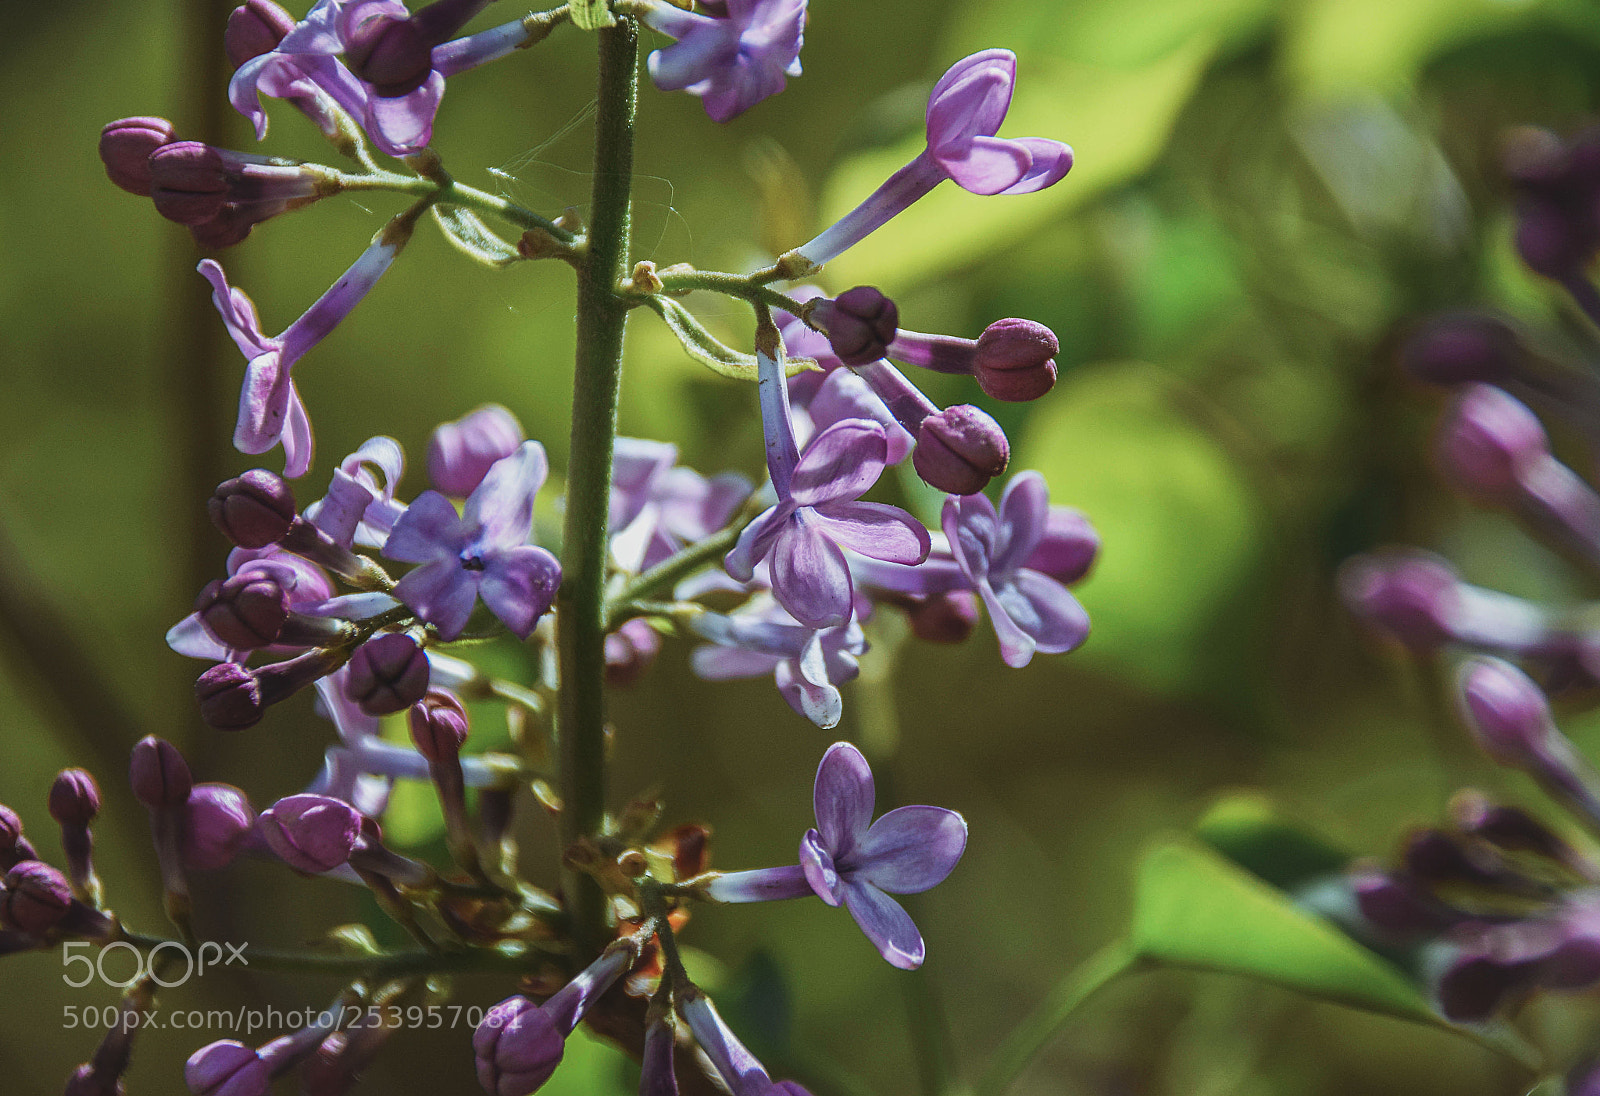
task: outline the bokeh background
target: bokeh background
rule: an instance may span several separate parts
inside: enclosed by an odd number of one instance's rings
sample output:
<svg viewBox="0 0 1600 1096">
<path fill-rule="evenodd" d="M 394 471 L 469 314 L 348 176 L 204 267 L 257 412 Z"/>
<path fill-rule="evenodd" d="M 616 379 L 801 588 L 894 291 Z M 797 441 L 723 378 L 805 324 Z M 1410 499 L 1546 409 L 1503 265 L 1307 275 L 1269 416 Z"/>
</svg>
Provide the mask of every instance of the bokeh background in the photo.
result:
<svg viewBox="0 0 1600 1096">
<path fill-rule="evenodd" d="M 1122 931 L 1141 851 L 1235 788 L 1255 788 L 1348 850 L 1381 854 L 1465 780 L 1529 801 L 1529 786 L 1429 744 L 1433 686 L 1354 628 L 1335 595 L 1335 568 L 1353 552 L 1399 542 L 1441 549 L 1475 582 L 1560 601 L 1595 592 L 1505 519 L 1453 501 L 1426 460 L 1435 397 L 1400 381 L 1392 351 L 1418 317 L 1447 306 L 1490 306 L 1578 337 L 1581 325 L 1514 260 L 1498 149 L 1509 126 L 1536 123 L 1569 134 L 1591 117 L 1600 87 L 1600 15 L 1587 0 L 878 0 L 813 0 L 802 79 L 726 127 L 708 122 L 694 99 L 644 89 L 638 154 L 637 257 L 740 271 L 809 236 L 916 151 L 926 90 L 948 64 L 976 48 L 1006 44 L 1020 55 L 1020 88 L 1004 132 L 1065 138 L 1078 152 L 1068 181 L 1035 197 L 982 199 L 945 187 L 825 272 L 831 290 L 870 281 L 897 298 L 906 326 L 973 336 L 996 317 L 1024 314 L 1060 333 L 1062 382 L 1035 406 L 994 405 L 957 378 L 920 378 L 936 401 L 984 405 L 1012 434 L 1015 469 L 1042 469 L 1054 502 L 1086 509 L 1105 538 L 1103 559 L 1081 594 L 1095 621 L 1085 650 L 1006 670 L 986 629 L 955 649 L 910 642 L 867 670 L 833 736 L 793 716 L 766 681 L 712 687 L 690 677 L 681 643 L 614 703 L 616 805 L 652 785 L 666 792 L 668 821 L 706 821 L 722 867 L 783 863 L 810 819 L 811 773 L 826 744 L 843 735 L 871 745 L 893 802 L 936 802 L 965 812 L 973 840 L 953 878 L 914 904 L 931 959 L 916 976 L 883 965 L 845 915 L 808 902 L 696 912 L 687 937 L 754 1047 L 821 1093 L 921 1093 L 932 1067 L 907 1018 L 942 1005 L 949 1068 L 968 1079 L 1065 971 Z M 226 555 L 201 506 L 213 483 L 255 463 L 228 448 L 241 363 L 209 304 L 188 234 L 106 180 L 94 152 L 99 126 L 127 114 L 167 114 L 187 136 L 254 145 L 221 99 L 220 6 L 196 0 L 0 4 L 0 712 L 0 799 L 21 811 L 46 857 L 59 851 L 43 798 L 58 767 L 88 766 L 106 791 L 98 861 L 114 907 L 146 932 L 162 926 L 146 823 L 123 778 L 131 743 L 154 732 L 182 746 L 200 778 L 235 782 L 263 806 L 309 780 L 332 733 L 302 698 L 239 736 L 200 726 L 189 690 L 197 669 L 161 641 Z M 374 433 L 395 435 L 418 460 L 432 426 L 491 399 L 508 405 L 550 450 L 559 479 L 540 496 L 549 533 L 568 441 L 572 298 L 569 272 L 552 264 L 474 267 L 424 225 L 391 275 L 295 373 L 317 426 L 318 457 L 301 499 L 316 498 L 334 461 Z M 1158 970 L 1123 979 L 1083 1008 L 1019 1081 L 1016 1093 L 1513 1093 L 1530 1076 L 1462 1038 L 1222 975 Z M 434 142 L 455 175 L 549 214 L 587 202 L 592 58 L 582 35 L 566 27 L 534 51 L 451 81 Z M 697 469 L 759 471 L 755 394 L 690 362 L 649 314 L 630 328 L 623 431 L 674 441 Z M 322 292 L 401 203 L 378 196 L 333 199 L 258 230 L 221 259 L 277 331 Z M 66 988 L 56 956 L 33 953 L 0 962 L 0 1089 L 52 1093 L 99 1035 L 63 1029 L 62 1007 L 114 1003 L 115 990 Z M 344 921 L 382 919 L 351 891 L 246 862 L 197 884 L 202 934 L 290 947 Z M 473 1093 L 467 1030 L 408 1034 L 372 1073 L 370 1091 Z M 163 1008 L 321 1005 L 338 988 L 322 979 L 228 972 L 165 994 Z M 606 1047 L 576 1040 L 550 1092 L 626 1092 L 630 1066 Z M 141 1038 L 129 1091 L 178 1092 L 182 1060 L 213 1032 Z M 400 799 L 387 826 L 397 842 L 440 857 L 425 791 Z M 334 159 L 294 112 L 274 107 L 268 153 Z M 552 827 L 530 808 L 520 824 L 527 873 L 554 885 Z M 706 297 L 688 303 L 732 343 L 747 338 L 740 309 Z M 1530 1019 L 1560 1044 L 1593 1017 L 1567 1002 Z M 510 987 L 482 977 L 457 983 L 459 1002 L 492 1004 Z M 904 481 L 885 494 L 928 512 L 929 498 Z M 520 652 L 493 647 L 483 656 L 516 673 Z"/>
</svg>

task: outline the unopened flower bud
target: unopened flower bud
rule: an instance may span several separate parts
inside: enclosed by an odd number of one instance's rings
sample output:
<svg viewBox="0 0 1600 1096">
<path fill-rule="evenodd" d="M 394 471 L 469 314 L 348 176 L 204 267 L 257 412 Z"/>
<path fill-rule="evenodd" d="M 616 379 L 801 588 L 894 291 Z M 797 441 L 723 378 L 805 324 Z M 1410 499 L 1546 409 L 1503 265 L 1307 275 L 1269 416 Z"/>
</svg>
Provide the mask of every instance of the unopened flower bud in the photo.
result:
<svg viewBox="0 0 1600 1096">
<path fill-rule="evenodd" d="M 232 785 L 216 783 L 196 784 L 184 805 L 185 818 L 182 852 L 186 867 L 199 870 L 211 870 L 224 867 L 233 861 L 244 846 L 255 823 L 256 815 L 245 793 Z"/>
<path fill-rule="evenodd" d="M 189 767 L 180 752 L 169 742 L 154 736 L 147 736 L 134 745 L 130 765 L 130 783 L 135 797 L 148 808 L 155 810 L 180 807 L 187 799 L 194 785 Z"/>
<path fill-rule="evenodd" d="M 432 45 L 411 19 L 384 14 L 366 17 L 349 35 L 344 59 L 351 71 L 370 84 L 381 97 L 402 97 L 425 83 L 432 70 Z"/>
<path fill-rule="evenodd" d="M 257 676 L 247 667 L 234 662 L 222 662 L 208 669 L 196 680 L 195 691 L 202 720 L 210 727 L 220 730 L 243 730 L 255 725 L 262 718 L 266 706 Z"/>
<path fill-rule="evenodd" d="M 363 644 L 350 659 L 346 683 L 346 695 L 366 713 L 375 716 L 402 711 L 421 700 L 428 689 L 430 670 L 426 655 L 410 637 L 401 633 L 385 633 Z"/>
<path fill-rule="evenodd" d="M 234 69 L 256 57 L 273 51 L 295 25 L 293 18 L 282 8 L 271 0 L 247 0 L 244 4 L 234 9 L 227 20 L 223 38 L 224 50 Z"/>
<path fill-rule="evenodd" d="M 1551 738 L 1555 733 L 1547 700 L 1537 685 L 1516 667 L 1499 659 L 1473 658 L 1464 663 L 1459 674 L 1458 683 L 1464 714 L 1481 747 L 1499 763 L 1521 767 L 1539 764 L 1547 755 Z"/>
<path fill-rule="evenodd" d="M 843 293 L 831 301 L 824 300 L 817 303 L 810 315 L 813 322 L 827 333 L 830 345 L 835 355 L 847 366 L 860 366 L 882 359 L 895 336 L 898 320 L 898 311 L 895 303 L 872 286 L 858 286 Z"/>
<path fill-rule="evenodd" d="M 107 1074 L 90 1063 L 86 1063 L 79 1066 L 69 1077 L 63 1091 L 63 1096 L 125 1096 L 126 1089 L 123 1081 L 120 1077 Z"/>
<path fill-rule="evenodd" d="M 148 197 L 152 191 L 150 156 L 160 148 L 176 139 L 171 122 L 158 117 L 134 117 L 111 122 L 102 129 L 99 145 L 99 153 L 109 178 L 119 187 L 136 195 Z"/>
<path fill-rule="evenodd" d="M 99 789 L 92 775 L 81 768 L 68 768 L 59 773 L 50 790 L 48 800 L 48 810 L 52 817 L 63 826 L 86 827 L 99 813 L 101 802 Z"/>
<path fill-rule="evenodd" d="M 1383 936 L 1403 939 L 1440 932 L 1453 922 L 1449 913 L 1409 879 L 1373 871 L 1360 873 L 1350 881 L 1360 914 L 1370 926 Z"/>
<path fill-rule="evenodd" d="M 1082 580 L 1093 566 L 1101 546 L 1101 538 L 1086 515 L 1070 507 L 1051 507 L 1047 513 L 1045 533 L 1024 564 L 1026 568 L 1043 573 L 1063 584 L 1069 585 Z"/>
<path fill-rule="evenodd" d="M 303 794 L 281 799 L 259 817 L 259 831 L 270 849 L 287 864 L 301 872 L 316 874 L 331 870 L 347 862 L 359 843 L 363 818 L 361 814 L 344 801 L 321 795 Z"/>
<path fill-rule="evenodd" d="M 207 504 L 208 513 L 216 527 L 236 545 L 243 548 L 260 548 L 276 543 L 288 533 L 297 515 L 297 507 L 291 490 L 282 477 L 263 469 L 255 469 L 220 484 Z"/>
<path fill-rule="evenodd" d="M 430 479 L 440 492 L 455 497 L 466 497 L 476 489 L 494 463 L 514 453 L 525 439 L 522 428 L 510 411 L 500 405 L 486 405 L 453 422 L 445 423 L 436 428 L 430 441 L 427 463 Z"/>
<path fill-rule="evenodd" d="M 550 1078 L 564 1055 L 565 1037 L 547 1012 L 525 997 L 517 996 L 503 1001 L 492 1008 L 474 1033 L 475 1068 L 480 1083 L 490 1096 L 525 1096 L 534 1092 Z"/>
<path fill-rule="evenodd" d="M 1406 555 L 1355 557 L 1340 570 L 1339 583 L 1342 596 L 1352 612 L 1385 631 L 1413 650 L 1430 650 L 1452 639 L 1461 601 L 1458 578 L 1448 564 L 1436 557 L 1415 553 Z"/>
<path fill-rule="evenodd" d="M 411 736 L 419 752 L 432 763 L 458 756 L 469 732 L 468 715 L 462 702 L 453 694 L 434 689 L 409 708 L 408 719 Z"/>
<path fill-rule="evenodd" d="M 1463 1023 L 1487 1021 L 1509 997 L 1531 985 L 1534 974 L 1530 963 L 1502 962 L 1487 955 L 1469 954 L 1455 961 L 1440 978 L 1437 994 L 1442 1012 L 1449 1019 Z"/>
<path fill-rule="evenodd" d="M 278 639 L 289 616 L 290 606 L 289 593 L 273 573 L 250 568 L 226 580 L 213 581 L 203 589 L 195 605 L 195 610 L 208 630 L 225 645 L 236 650 L 252 650 L 270 645 Z"/>
<path fill-rule="evenodd" d="M 254 1048 L 233 1040 L 222 1040 L 208 1045 L 195 1052 L 187 1061 L 184 1072 L 185 1082 L 193 1096 L 264 1096 L 270 1090 L 271 1070 Z"/>
<path fill-rule="evenodd" d="M 957 495 L 974 494 L 982 490 L 991 479 L 1004 471 L 1009 461 L 1009 443 L 997 422 L 983 411 L 970 405 L 956 405 L 929 415 L 922 421 L 913 455 L 913 466 L 922 480 L 939 489 Z"/>
<path fill-rule="evenodd" d="M 1476 312 L 1457 312 L 1439 316 L 1429 322 L 1407 341 L 1401 353 L 1402 364 L 1407 373 L 1417 380 L 1435 384 L 1479 383 L 1502 384 L 1511 378 L 1522 355 L 1520 340 L 1509 324 L 1495 317 Z"/>
<path fill-rule="evenodd" d="M 945 644 L 961 643 L 971 636 L 978 619 L 977 599 L 971 591 L 957 590 L 928 596 L 918 601 L 907 612 L 913 634 L 924 641 Z"/>
<path fill-rule="evenodd" d="M 605 679 L 609 686 L 620 688 L 635 684 L 654 661 L 661 647 L 661 635 L 643 618 L 634 618 L 607 635 L 604 641 Z"/>
<path fill-rule="evenodd" d="M 297 161 L 275 161 L 222 149 L 201 142 L 181 141 L 165 145 L 150 155 L 151 195 L 158 212 L 167 219 L 189 226 L 203 225 L 221 215 L 228 204 L 264 205 L 280 212 L 287 203 L 317 195 L 317 177 Z"/>
<path fill-rule="evenodd" d="M 66 877 L 56 868 L 37 860 L 29 860 L 16 865 L 7 872 L 0 887 L 0 923 L 13 930 L 35 936 L 44 936 L 66 916 L 72 903 L 72 892 Z"/>
<path fill-rule="evenodd" d="M 32 847 L 23 836 L 23 827 L 20 817 L 10 808 L 0 803 L 0 870 L 7 870 L 12 866 L 21 861 L 34 858 Z"/>
<path fill-rule="evenodd" d="M 1526 406 L 1502 390 L 1488 385 L 1469 385 L 1439 427 L 1438 454 L 1443 471 L 1467 491 L 1493 499 L 1503 496 L 1517 486 L 1526 470 L 1549 453 L 1547 436 L 1537 417 Z"/>
<path fill-rule="evenodd" d="M 1050 329 L 1036 322 L 1018 318 L 1006 318 L 989 325 L 978 338 L 974 366 L 974 375 L 983 391 L 993 398 L 1010 402 L 1026 402 L 1043 396 L 1053 388 L 1057 378 L 1057 369 L 1054 357 L 1059 351 L 1059 341 Z"/>
</svg>

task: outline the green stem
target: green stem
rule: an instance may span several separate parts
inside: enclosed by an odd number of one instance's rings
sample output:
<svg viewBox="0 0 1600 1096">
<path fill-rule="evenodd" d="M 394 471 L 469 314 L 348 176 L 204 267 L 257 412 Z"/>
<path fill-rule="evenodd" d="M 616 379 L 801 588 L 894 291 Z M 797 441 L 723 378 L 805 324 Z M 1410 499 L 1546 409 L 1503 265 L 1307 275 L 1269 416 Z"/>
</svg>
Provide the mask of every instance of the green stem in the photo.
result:
<svg viewBox="0 0 1600 1096">
<path fill-rule="evenodd" d="M 432 179 L 383 171 L 364 174 L 348 173 L 328 170 L 328 174 L 341 192 L 378 191 L 401 193 L 421 197 L 436 196 L 440 203 L 460 206 L 481 214 L 493 216 L 524 229 L 541 229 L 563 243 L 572 243 L 576 238 L 573 233 L 559 226 L 552 221 L 506 199 L 453 180 L 444 186 Z"/>
<path fill-rule="evenodd" d="M 630 199 L 637 88 L 638 25 L 632 18 L 621 18 L 614 26 L 597 31 L 599 56 L 594 173 L 588 250 L 578 265 L 576 358 L 564 533 L 563 576 L 557 602 L 557 640 L 560 680 L 557 717 L 561 798 L 560 835 L 564 847 L 602 830 L 606 790 L 604 679 L 605 592 L 611 476 L 620 392 L 623 339 L 628 307 L 614 292 L 626 267 L 630 238 Z M 607 939 L 604 898 L 596 883 L 584 873 L 565 870 L 562 886 L 583 960 L 599 951 Z"/>
<path fill-rule="evenodd" d="M 1118 940 L 1097 951 L 1071 971 L 1054 987 L 1042 1003 L 1013 1031 L 996 1053 L 987 1070 L 973 1090 L 973 1096 L 1001 1096 L 1011 1086 L 1037 1054 L 1047 1046 L 1070 1016 L 1097 991 L 1139 964 L 1140 956 L 1130 941 Z"/>
<path fill-rule="evenodd" d="M 691 271 L 679 273 L 662 273 L 658 275 L 664 292 L 688 290 L 704 290 L 717 292 L 755 302 L 763 303 L 797 316 L 804 304 L 790 296 L 768 288 L 744 276 L 719 272 Z"/>
<path fill-rule="evenodd" d="M 733 547 L 747 522 L 756 515 L 748 504 L 738 517 L 726 528 L 681 550 L 631 580 L 609 599 L 607 618 L 608 628 L 621 624 L 626 607 L 631 603 L 648 600 L 673 588 L 679 581 L 722 556 Z"/>
</svg>

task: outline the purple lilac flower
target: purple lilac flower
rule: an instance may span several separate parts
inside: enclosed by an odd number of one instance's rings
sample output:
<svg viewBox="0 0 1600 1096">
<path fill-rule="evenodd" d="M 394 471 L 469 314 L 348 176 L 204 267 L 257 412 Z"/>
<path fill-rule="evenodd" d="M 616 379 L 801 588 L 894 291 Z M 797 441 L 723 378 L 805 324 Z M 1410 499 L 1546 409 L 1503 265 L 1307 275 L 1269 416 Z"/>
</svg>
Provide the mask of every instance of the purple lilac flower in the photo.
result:
<svg viewBox="0 0 1600 1096">
<path fill-rule="evenodd" d="M 806 1090 L 793 1081 L 774 1082 L 761 1064 L 725 1023 L 709 998 L 696 989 L 682 1002 L 681 1011 L 697 1042 L 729 1091 L 735 1096 L 808 1096 Z"/>
<path fill-rule="evenodd" d="M 883 561 L 905 564 L 921 563 L 931 546 L 927 530 L 898 507 L 858 501 L 882 474 L 888 443 L 881 425 L 867 420 L 846 420 L 833 425 L 812 440 L 803 456 L 798 455 L 789 414 L 787 390 L 776 358 L 762 351 L 760 393 L 769 469 L 779 502 L 748 525 L 725 559 L 726 570 L 738 581 L 750 581 L 757 563 L 769 557 L 774 597 L 801 623 L 815 629 L 842 625 L 851 618 L 853 586 L 843 548 Z"/>
<path fill-rule="evenodd" d="M 335 468 L 326 496 L 306 509 L 305 517 L 342 547 L 348 549 L 357 544 L 367 547 L 381 547 L 406 507 L 394 498 L 397 487 L 404 474 L 405 462 L 403 450 L 394 438 L 378 436 L 367 440 Z"/>
<path fill-rule="evenodd" d="M 230 582 L 249 581 L 254 578 L 268 580 L 284 592 L 290 613 L 309 613 L 327 606 L 333 599 L 333 588 L 326 574 L 314 564 L 272 546 L 259 549 L 238 548 L 230 552 L 227 564 Z M 168 631 L 166 641 L 172 650 L 185 656 L 213 661 L 234 661 L 241 653 L 211 631 L 198 611 L 190 614 Z"/>
<path fill-rule="evenodd" d="M 236 343 L 249 361 L 241 394 L 234 444 L 242 453 L 259 454 L 281 443 L 284 448 L 287 478 L 298 478 L 309 470 L 312 453 L 312 436 L 310 422 L 291 375 L 294 364 L 343 320 L 389 267 L 411 233 L 409 222 L 395 222 L 377 235 L 371 245 L 340 280 L 279 336 L 265 336 L 250 298 L 230 286 L 222 269 L 214 260 L 203 260 L 198 269 L 214 287 L 213 300 Z"/>
<path fill-rule="evenodd" d="M 267 1096 L 272 1080 L 285 1074 L 314 1052 L 345 1014 L 345 998 L 319 1013 L 313 1022 L 300 1030 L 272 1040 L 256 1049 L 234 1040 L 221 1040 L 202 1047 L 187 1060 L 184 1072 L 185 1083 L 194 1096 Z"/>
<path fill-rule="evenodd" d="M 696 648 L 691 656 L 694 673 L 706 680 L 729 680 L 773 674 L 781 694 L 793 710 L 825 730 L 834 727 L 842 716 L 842 700 L 838 686 L 854 679 L 859 673 L 857 658 L 867 650 L 866 638 L 855 618 L 840 626 L 814 630 L 798 623 L 779 606 L 763 598 L 755 607 L 730 616 L 713 613 L 697 614 L 690 626 L 713 645 Z"/>
<path fill-rule="evenodd" d="M 669 444 L 642 439 L 618 438 L 610 508 L 611 553 L 619 568 L 634 573 L 643 572 L 688 545 L 702 539 L 725 527 L 753 491 L 748 479 L 734 472 L 707 478 L 687 467 L 675 467 L 677 448 Z"/>
<path fill-rule="evenodd" d="M 643 9 L 642 21 L 655 30 L 677 40 L 673 46 L 650 53 L 648 67 L 652 81 L 663 91 L 683 90 L 702 99 L 708 115 L 716 122 L 725 122 L 786 87 L 786 77 L 801 75 L 800 55 L 808 0 L 727 0 L 724 14 L 713 15 L 690 12 L 662 0 L 657 0 Z"/>
<path fill-rule="evenodd" d="M 524 431 L 515 416 L 503 406 L 493 404 L 480 407 L 460 419 L 437 426 L 430 440 L 427 458 L 429 477 L 435 488 L 447 496 L 464 498 L 477 488 L 493 463 L 512 454 L 525 439 Z"/>
<path fill-rule="evenodd" d="M 858 749 L 845 741 L 830 746 L 818 768 L 814 788 L 814 805 L 818 826 L 805 833 L 800 845 L 800 866 L 729 873 L 714 878 L 706 887 L 707 896 L 718 901 L 739 902 L 799 897 L 812 892 L 833 907 L 843 903 L 886 961 L 903 969 L 916 969 L 925 958 L 924 944 L 915 924 L 890 894 L 922 893 L 943 881 L 955 867 L 966 846 L 967 826 L 959 812 L 932 806 L 902 806 L 872 821 L 875 791 L 871 769 Z"/>
<path fill-rule="evenodd" d="M 995 136 L 1010 104 L 1016 73 L 1016 57 L 1009 50 L 987 49 L 955 63 L 935 85 L 926 110 L 927 147 L 853 211 L 812 240 L 783 257 L 799 273 L 822 266 L 884 224 L 948 178 L 974 195 L 1021 194 L 1044 189 L 1063 179 L 1072 165 L 1073 151 L 1066 144 L 1043 138 L 1002 139 Z"/>
<path fill-rule="evenodd" d="M 313 87 L 324 93 L 357 120 L 383 154 L 400 157 L 426 148 L 448 76 L 503 57 L 531 40 L 532 31 L 521 19 L 466 37 L 433 46 L 429 69 L 415 88 L 395 96 L 359 78 L 338 60 L 367 20 L 382 18 L 405 20 L 411 15 L 399 0 L 321 0 L 271 51 L 244 62 L 229 85 L 229 102 L 255 126 L 258 140 L 266 135 L 267 118 L 257 96 L 303 99 Z"/>
<path fill-rule="evenodd" d="M 256 814 L 246 794 L 232 785 L 217 783 L 195 784 L 184 806 L 183 860 L 190 869 L 207 870 L 222 868 L 232 862 L 247 843 L 255 825 Z"/>
<path fill-rule="evenodd" d="M 533 498 L 547 476 L 548 465 L 542 445 L 532 441 L 523 443 L 514 454 L 495 463 L 468 499 L 460 516 L 444 496 L 431 490 L 418 497 L 398 521 L 383 550 L 386 557 L 422 565 L 405 574 L 393 593 L 450 641 L 462 633 L 478 597 L 519 637 L 526 638 L 553 600 L 561 575 L 559 562 L 545 549 L 526 543 L 532 527 Z"/>
</svg>

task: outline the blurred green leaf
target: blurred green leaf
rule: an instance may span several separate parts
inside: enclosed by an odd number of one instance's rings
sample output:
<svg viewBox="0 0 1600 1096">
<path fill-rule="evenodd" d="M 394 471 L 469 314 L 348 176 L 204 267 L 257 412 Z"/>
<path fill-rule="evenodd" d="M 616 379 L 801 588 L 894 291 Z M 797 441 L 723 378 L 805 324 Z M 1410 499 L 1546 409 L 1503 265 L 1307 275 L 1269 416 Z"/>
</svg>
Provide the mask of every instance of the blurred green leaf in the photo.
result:
<svg viewBox="0 0 1600 1096">
<path fill-rule="evenodd" d="M 540 1091 L 548 1096 L 632 1096 L 631 1089 L 624 1079 L 630 1071 L 637 1075 L 630 1061 L 619 1049 L 591 1034 L 581 1026 L 566 1040 L 564 1053 L 560 1066 Z"/>
<path fill-rule="evenodd" d="M 1196 826 L 1196 835 L 1209 846 L 1266 883 L 1283 890 L 1291 890 L 1311 880 L 1341 871 L 1349 860 L 1349 855 L 1316 835 L 1284 819 L 1272 802 L 1260 794 L 1242 793 L 1225 798 L 1210 809 Z"/>
</svg>

